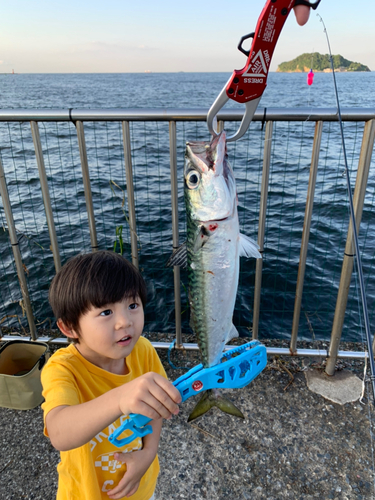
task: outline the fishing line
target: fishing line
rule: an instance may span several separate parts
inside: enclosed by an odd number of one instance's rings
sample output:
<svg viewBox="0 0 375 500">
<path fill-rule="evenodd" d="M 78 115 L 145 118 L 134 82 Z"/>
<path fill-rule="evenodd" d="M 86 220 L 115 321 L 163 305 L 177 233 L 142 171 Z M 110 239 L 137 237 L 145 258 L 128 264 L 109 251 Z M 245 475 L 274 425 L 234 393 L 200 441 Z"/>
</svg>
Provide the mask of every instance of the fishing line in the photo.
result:
<svg viewBox="0 0 375 500">
<path fill-rule="evenodd" d="M 171 369 L 180 370 L 178 369 L 185 370 L 189 370 L 189 367 L 183 366 L 176 366 L 171 360 L 171 353 L 174 348 L 175 348 L 176 340 L 175 338 L 174 340 L 170 345 L 168 349 L 167 356 L 169 365 L 173 368 Z"/>
<path fill-rule="evenodd" d="M 359 246 L 356 221 L 354 212 L 353 199 L 346 151 L 341 112 L 336 81 L 333 61 L 328 34 L 323 20 L 321 16 L 317 14 L 324 28 L 324 32 L 326 36 L 328 46 L 336 100 L 338 117 L 345 167 L 345 174 L 347 185 L 349 198 L 350 212 L 350 218 L 352 223 L 353 239 L 355 250 L 355 259 L 362 301 L 363 317 L 367 341 L 368 354 L 370 367 L 371 375 L 367 380 L 371 382 L 374 400 L 373 402 L 375 405 L 375 369 L 372 345 L 369 324 L 369 320 L 366 295 L 363 275 L 363 271 Z M 373 435 L 370 403 L 368 404 L 370 427 L 370 434 L 372 457 L 372 466 L 374 472 L 374 458 Z M 362 336 L 363 338 L 363 328 L 361 328 Z M 373 478 L 374 483 L 375 488 L 375 478 Z M 363 380 L 366 381 L 366 377 Z"/>
<path fill-rule="evenodd" d="M 368 420 L 370 424 L 370 435 L 371 451 L 372 469 L 374 476 L 373 479 L 374 493 L 375 491 L 375 474 L 374 474 L 375 468 L 374 446 L 373 441 L 373 422 L 370 402 L 368 397 L 367 399 Z M 365 342 L 363 332 L 364 328 L 363 327 L 361 311 L 360 294 L 358 288 L 358 273 L 355 267 L 355 290 L 356 294 L 358 311 L 359 323 L 359 328 L 361 335 L 362 346 L 364 347 L 364 351 L 366 354 L 365 346 Z M 359 399 L 359 403 L 363 405 L 367 404 L 362 400 L 365 396 L 366 390 L 366 382 L 368 382 L 367 375 L 367 356 L 365 356 L 362 385 L 362 390 L 361 395 Z M 348 208 L 348 212 L 350 215 L 349 206 Z M 367 393 L 370 391 L 367 389 Z"/>
<path fill-rule="evenodd" d="M 311 89 L 312 85 L 308 85 L 309 89 L 308 88 L 307 105 L 308 110 L 309 108 L 309 113 L 306 119 L 302 122 L 302 127 L 304 123 L 309 122 L 312 115 L 313 109 L 313 107 L 311 101 Z M 263 116 L 261 124 L 261 130 L 263 130 L 264 126 L 264 125 L 267 121 L 267 107 L 265 107 Z M 313 51 L 311 55 L 311 61 L 310 66 L 311 70 L 313 67 L 314 49 L 313 47 Z M 286 137 L 286 133 L 282 133 L 279 137 L 281 139 L 285 137 Z M 293 133 L 297 134 L 297 131 Z M 273 139 L 267 139 L 269 140 L 267 141 L 271 140 Z"/>
<path fill-rule="evenodd" d="M 321 15 L 317 14 L 323 25 L 326 36 L 329 51 L 331 68 L 333 77 L 334 86 L 337 108 L 342 146 L 345 165 L 345 175 L 347 184 L 350 208 L 350 218 L 352 223 L 353 233 L 353 240 L 355 248 L 355 261 L 357 265 L 357 269 L 359 280 L 362 301 L 363 315 L 368 348 L 371 374 L 370 380 L 372 384 L 374 403 L 375 405 L 375 366 L 373 356 L 372 346 L 369 323 L 369 319 L 363 274 L 361 258 L 358 240 L 357 227 L 354 211 L 352 191 L 350 182 L 350 178 L 344 137 L 342 119 L 334 68 L 330 44 L 327 31 Z"/>
</svg>

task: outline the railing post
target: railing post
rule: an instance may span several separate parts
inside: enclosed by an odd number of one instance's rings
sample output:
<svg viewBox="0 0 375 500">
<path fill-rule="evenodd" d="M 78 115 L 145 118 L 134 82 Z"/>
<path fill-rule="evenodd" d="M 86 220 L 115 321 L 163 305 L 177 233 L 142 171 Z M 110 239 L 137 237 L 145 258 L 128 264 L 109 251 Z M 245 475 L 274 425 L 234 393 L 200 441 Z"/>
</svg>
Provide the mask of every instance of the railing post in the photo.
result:
<svg viewBox="0 0 375 500">
<path fill-rule="evenodd" d="M 7 188 L 3 166 L 0 158 L 0 192 L 3 203 L 4 210 L 7 222 L 10 240 L 15 261 L 22 297 L 23 304 L 26 314 L 32 340 L 37 340 L 37 332 L 34 320 L 26 279 L 15 226 Z"/>
<path fill-rule="evenodd" d="M 264 243 L 265 227 L 268 192 L 270 166 L 271 158 L 271 153 L 273 126 L 273 121 L 267 121 L 266 126 L 264 144 L 264 150 L 263 165 L 261 189 L 260 200 L 259 223 L 258 234 L 258 244 L 260 248 L 260 253 L 263 254 L 264 248 Z M 252 338 L 257 340 L 258 336 L 261 292 L 262 275 L 263 259 L 256 259 L 255 283 L 254 292 L 253 320 L 252 331 Z"/>
<path fill-rule="evenodd" d="M 98 247 L 96 229 L 92 198 L 91 186 L 88 163 L 86 146 L 83 122 L 79 120 L 75 121 L 77 136 L 80 155 L 81 165 L 83 180 L 84 190 L 89 227 L 91 246 L 93 252 L 97 251 Z"/>
<path fill-rule="evenodd" d="M 129 121 L 123 121 L 122 124 L 124 151 L 124 156 L 126 176 L 126 185 L 128 201 L 129 220 L 130 232 L 131 246 L 132 264 L 138 269 L 139 265 L 138 246 L 136 228 L 135 201 L 134 203 L 134 189 L 132 165 L 131 147 L 130 130 Z"/>
<path fill-rule="evenodd" d="M 352 224 L 350 221 L 347 237 L 342 267 L 339 289 L 338 293 L 329 349 L 329 356 L 327 360 L 326 371 L 327 375 L 334 375 L 336 361 L 341 338 L 351 279 L 354 259 L 355 254 L 353 242 L 353 231 Z M 364 201 L 375 136 L 375 120 L 369 120 L 365 125 L 363 136 L 353 199 L 354 212 L 357 229 L 359 231 Z"/>
<path fill-rule="evenodd" d="M 40 137 L 38 123 L 32 120 L 30 123 L 36 158 L 40 180 L 43 199 L 50 239 L 56 273 L 61 269 L 61 263 L 58 245 L 55 227 L 47 179 L 41 142 Z"/>
<path fill-rule="evenodd" d="M 179 246 L 178 208 L 178 194 L 177 171 L 177 149 L 176 126 L 176 121 L 169 121 L 169 128 L 170 154 L 171 186 L 172 214 L 172 224 L 173 246 L 173 250 L 176 250 Z M 181 316 L 181 304 L 180 281 L 180 266 L 174 266 L 174 287 L 175 309 L 176 337 L 176 347 L 178 348 L 182 347 Z"/>
<path fill-rule="evenodd" d="M 305 272 L 311 222 L 317 174 L 320 149 L 323 125 L 323 121 L 318 121 L 315 126 L 315 130 L 309 179 L 305 211 L 304 223 L 301 244 L 298 275 L 297 280 L 295 301 L 290 348 L 292 353 L 296 351 L 297 340 L 300 317 Z"/>
</svg>

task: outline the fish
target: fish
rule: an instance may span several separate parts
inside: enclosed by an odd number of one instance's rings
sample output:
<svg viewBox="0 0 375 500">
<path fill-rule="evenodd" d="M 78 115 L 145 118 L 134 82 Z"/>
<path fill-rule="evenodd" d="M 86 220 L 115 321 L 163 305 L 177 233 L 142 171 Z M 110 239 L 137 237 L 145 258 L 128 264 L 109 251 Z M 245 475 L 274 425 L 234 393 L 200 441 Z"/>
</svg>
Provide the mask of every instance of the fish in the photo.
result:
<svg viewBox="0 0 375 500">
<path fill-rule="evenodd" d="M 235 178 L 228 159 L 226 143 L 226 134 L 223 130 L 219 135 L 208 141 L 186 142 L 184 173 L 184 192 L 187 226 L 187 241 L 179 247 L 168 261 L 168 265 L 179 265 L 187 268 L 190 312 L 190 325 L 196 336 L 202 360 L 203 367 L 210 367 L 219 363 L 226 343 L 239 335 L 232 321 L 238 287 L 240 260 L 241 256 L 261 258 L 258 244 L 245 235 L 240 233 L 237 208 L 238 202 Z M 187 420 L 191 421 L 205 413 L 214 406 L 227 413 L 243 418 L 242 412 L 216 390 L 206 390 Z"/>
</svg>

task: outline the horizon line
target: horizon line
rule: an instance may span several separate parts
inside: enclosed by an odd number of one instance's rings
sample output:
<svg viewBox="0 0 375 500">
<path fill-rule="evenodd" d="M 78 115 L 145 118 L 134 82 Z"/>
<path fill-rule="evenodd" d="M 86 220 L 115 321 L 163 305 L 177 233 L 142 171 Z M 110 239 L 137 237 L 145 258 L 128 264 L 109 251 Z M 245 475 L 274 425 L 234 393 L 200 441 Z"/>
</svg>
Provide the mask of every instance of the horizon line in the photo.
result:
<svg viewBox="0 0 375 500">
<path fill-rule="evenodd" d="M 54 74 L 58 75 L 75 74 L 140 74 L 144 75 L 159 74 L 196 74 L 194 73 L 207 74 L 233 73 L 233 69 L 232 71 L 150 71 L 136 71 L 118 72 L 114 71 L 104 72 L 49 72 L 6 72 L 0 72 L 0 75 L 33 75 Z M 267 73 L 275 73 L 288 74 L 297 73 L 304 74 L 309 72 L 303 71 L 283 71 L 271 70 Z M 373 72 L 372 70 L 368 71 L 339 71 L 335 68 L 335 72 L 344 73 L 366 73 Z M 324 71 L 320 71 L 316 70 L 317 73 L 325 73 Z"/>
</svg>

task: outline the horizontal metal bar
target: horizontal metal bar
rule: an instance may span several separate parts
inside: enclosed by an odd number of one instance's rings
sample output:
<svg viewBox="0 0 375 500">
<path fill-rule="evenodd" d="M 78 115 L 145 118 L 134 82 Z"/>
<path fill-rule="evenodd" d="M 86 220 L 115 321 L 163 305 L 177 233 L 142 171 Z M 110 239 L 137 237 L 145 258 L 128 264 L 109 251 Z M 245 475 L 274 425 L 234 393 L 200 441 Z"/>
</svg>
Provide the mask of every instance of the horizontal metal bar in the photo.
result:
<svg viewBox="0 0 375 500">
<path fill-rule="evenodd" d="M 6 121 L 4 122 L 13 121 L 17 122 L 28 121 L 69 121 L 69 110 L 61 109 L 9 109 L 5 108 L 0 111 L 0 121 Z"/>
<path fill-rule="evenodd" d="M 0 109 L 0 122 L 41 121 L 47 122 L 52 121 L 156 121 L 206 121 L 208 109 L 200 108 L 185 109 L 173 108 L 159 108 L 119 109 L 77 109 L 68 110 L 60 109 Z M 269 108 L 258 108 L 254 116 L 253 121 L 263 121 L 266 115 L 267 121 L 338 121 L 337 108 Z M 367 121 L 375 118 L 375 107 L 370 108 L 341 108 L 342 121 Z M 243 119 L 244 108 L 224 109 L 218 113 L 218 120 L 229 121 L 239 121 Z"/>
<path fill-rule="evenodd" d="M 328 357 L 328 350 L 310 349 L 298 349 L 292 354 L 289 348 L 266 347 L 267 355 L 284 355 L 296 357 L 296 356 L 307 357 Z M 356 351 L 338 351 L 338 357 L 346 358 L 363 359 L 368 358 L 368 352 Z M 162 342 L 151 342 L 155 349 L 165 349 L 170 347 L 170 344 Z M 183 344 L 183 349 L 188 350 L 199 350 L 198 344 L 192 343 Z M 239 346 L 225 346 L 224 350 L 225 352 Z"/>
<path fill-rule="evenodd" d="M 310 349 L 298 349 L 292 354 L 289 348 L 285 348 L 267 347 L 267 355 L 284 355 L 296 357 L 328 357 L 328 350 Z M 338 357 L 340 358 L 363 359 L 368 358 L 368 352 L 356 351 L 338 351 Z M 37 341 L 61 345 L 68 345 L 69 343 L 68 339 L 64 337 L 55 338 L 49 337 L 38 337 Z M 24 337 L 12 335 L 4 335 L 0 340 L 2 342 L 13 340 L 19 340 L 30 341 L 31 337 Z M 151 342 L 155 349 L 169 349 L 172 343 L 160 342 Z M 199 350 L 198 344 L 194 343 L 183 343 L 183 349 L 196 351 Z M 227 351 L 239 346 L 225 346 L 224 351 Z"/>
</svg>

